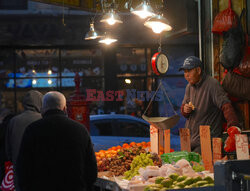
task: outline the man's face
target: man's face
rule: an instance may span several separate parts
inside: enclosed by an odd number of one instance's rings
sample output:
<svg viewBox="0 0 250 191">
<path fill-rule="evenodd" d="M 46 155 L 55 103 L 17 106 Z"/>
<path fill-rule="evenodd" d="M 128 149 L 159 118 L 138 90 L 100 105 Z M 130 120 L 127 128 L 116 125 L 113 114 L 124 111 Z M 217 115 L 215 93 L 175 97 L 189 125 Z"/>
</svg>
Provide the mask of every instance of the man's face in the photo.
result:
<svg viewBox="0 0 250 191">
<path fill-rule="evenodd" d="M 199 67 L 191 69 L 190 70 L 186 69 L 184 71 L 184 76 L 187 81 L 191 84 L 193 85 L 200 81 L 201 75 L 201 68 Z"/>
</svg>

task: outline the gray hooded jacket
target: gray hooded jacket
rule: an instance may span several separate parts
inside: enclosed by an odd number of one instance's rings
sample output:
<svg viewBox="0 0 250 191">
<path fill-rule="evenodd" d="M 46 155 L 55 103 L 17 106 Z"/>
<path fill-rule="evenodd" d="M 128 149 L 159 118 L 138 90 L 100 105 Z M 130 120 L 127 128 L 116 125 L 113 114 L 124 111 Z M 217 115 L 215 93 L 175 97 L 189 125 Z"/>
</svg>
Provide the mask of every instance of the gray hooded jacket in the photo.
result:
<svg viewBox="0 0 250 191">
<path fill-rule="evenodd" d="M 8 159 L 15 165 L 20 146 L 24 132 L 27 126 L 33 122 L 41 118 L 41 114 L 42 100 L 43 95 L 39 92 L 34 90 L 30 90 L 24 97 L 23 99 L 23 103 L 24 111 L 20 114 L 11 119 L 11 120 L 8 127 L 7 134 L 6 150 Z"/>
</svg>

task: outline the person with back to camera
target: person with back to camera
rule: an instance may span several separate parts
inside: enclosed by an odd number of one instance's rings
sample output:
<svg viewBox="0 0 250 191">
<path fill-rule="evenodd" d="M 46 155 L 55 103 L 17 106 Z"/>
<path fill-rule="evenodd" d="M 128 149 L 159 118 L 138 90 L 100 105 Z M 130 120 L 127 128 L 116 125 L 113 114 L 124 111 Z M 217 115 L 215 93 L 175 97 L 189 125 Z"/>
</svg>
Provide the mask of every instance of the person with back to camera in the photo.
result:
<svg viewBox="0 0 250 191">
<path fill-rule="evenodd" d="M 7 130 L 6 141 L 6 152 L 8 160 L 9 160 L 13 163 L 14 171 L 14 182 L 16 190 L 17 191 L 19 191 L 16 174 L 15 172 L 16 168 L 16 161 L 19 150 L 24 132 L 28 125 L 37 120 L 42 118 L 41 114 L 42 100 L 43 95 L 38 91 L 34 90 L 31 90 L 27 92 L 23 98 L 23 102 L 22 102 L 24 109 L 24 111 L 10 120 Z"/>
<path fill-rule="evenodd" d="M 97 165 L 91 139 L 85 126 L 71 119 L 66 116 L 66 99 L 62 93 L 56 91 L 52 91 L 45 94 L 43 98 L 42 111 L 43 118 L 29 125 L 24 134 L 17 162 L 17 174 L 21 191 L 90 191 L 93 184 L 97 177 Z"/>
<path fill-rule="evenodd" d="M 215 79 L 205 73 L 203 64 L 200 59 L 194 56 L 189 56 L 191 57 L 186 58 L 183 65 L 178 71 L 184 70 L 184 76 L 188 83 L 186 87 L 184 98 L 182 102 L 181 111 L 182 115 L 186 118 L 186 122 L 185 127 L 190 129 L 191 143 L 191 150 L 195 152 L 201 153 L 200 141 L 199 130 L 200 125 L 210 125 L 211 137 L 221 137 L 223 130 L 222 126 L 223 122 L 223 115 L 227 122 L 228 132 L 235 129 L 240 133 L 238 118 L 237 117 L 229 99 L 226 92 L 223 89 L 218 80 Z"/>
<path fill-rule="evenodd" d="M 5 162 L 7 162 L 6 150 L 5 142 L 6 144 L 6 133 L 9 122 L 14 116 L 14 115 L 11 110 L 10 110 L 6 108 L 0 108 L 0 186 L 1 184 L 3 179 L 5 175 Z M 1 187 L 0 187 L 0 191 L 1 191 Z"/>
</svg>

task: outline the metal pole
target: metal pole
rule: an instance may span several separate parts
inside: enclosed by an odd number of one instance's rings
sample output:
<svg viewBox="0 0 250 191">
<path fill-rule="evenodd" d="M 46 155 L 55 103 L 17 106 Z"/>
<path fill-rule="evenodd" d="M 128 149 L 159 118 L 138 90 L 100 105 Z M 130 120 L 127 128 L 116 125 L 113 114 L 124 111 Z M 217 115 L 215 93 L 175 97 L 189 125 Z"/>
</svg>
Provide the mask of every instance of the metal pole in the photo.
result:
<svg viewBox="0 0 250 191">
<path fill-rule="evenodd" d="M 198 0 L 198 26 L 199 40 L 199 57 L 202 61 L 202 43 L 201 28 L 201 0 Z"/>
<path fill-rule="evenodd" d="M 213 34 L 211 31 L 210 35 L 212 36 L 210 36 L 211 40 L 210 47 L 211 45 L 211 74 L 213 78 L 214 76 L 214 55 L 213 40 Z M 212 32 L 213 21 L 213 0 L 210 0 L 210 28 Z"/>
</svg>

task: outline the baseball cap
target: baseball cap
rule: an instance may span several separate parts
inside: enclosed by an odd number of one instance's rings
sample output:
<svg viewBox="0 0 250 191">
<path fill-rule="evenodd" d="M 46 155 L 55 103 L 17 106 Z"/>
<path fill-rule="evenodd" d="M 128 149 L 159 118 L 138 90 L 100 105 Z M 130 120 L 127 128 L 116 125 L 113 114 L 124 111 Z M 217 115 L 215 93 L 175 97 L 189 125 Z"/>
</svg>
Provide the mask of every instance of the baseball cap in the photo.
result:
<svg viewBox="0 0 250 191">
<path fill-rule="evenodd" d="M 179 71 L 187 69 L 188 70 L 198 67 L 201 67 L 201 69 L 203 65 L 201 61 L 198 57 L 192 56 L 190 56 L 185 59 L 183 64 L 181 68 L 179 68 Z"/>
</svg>

